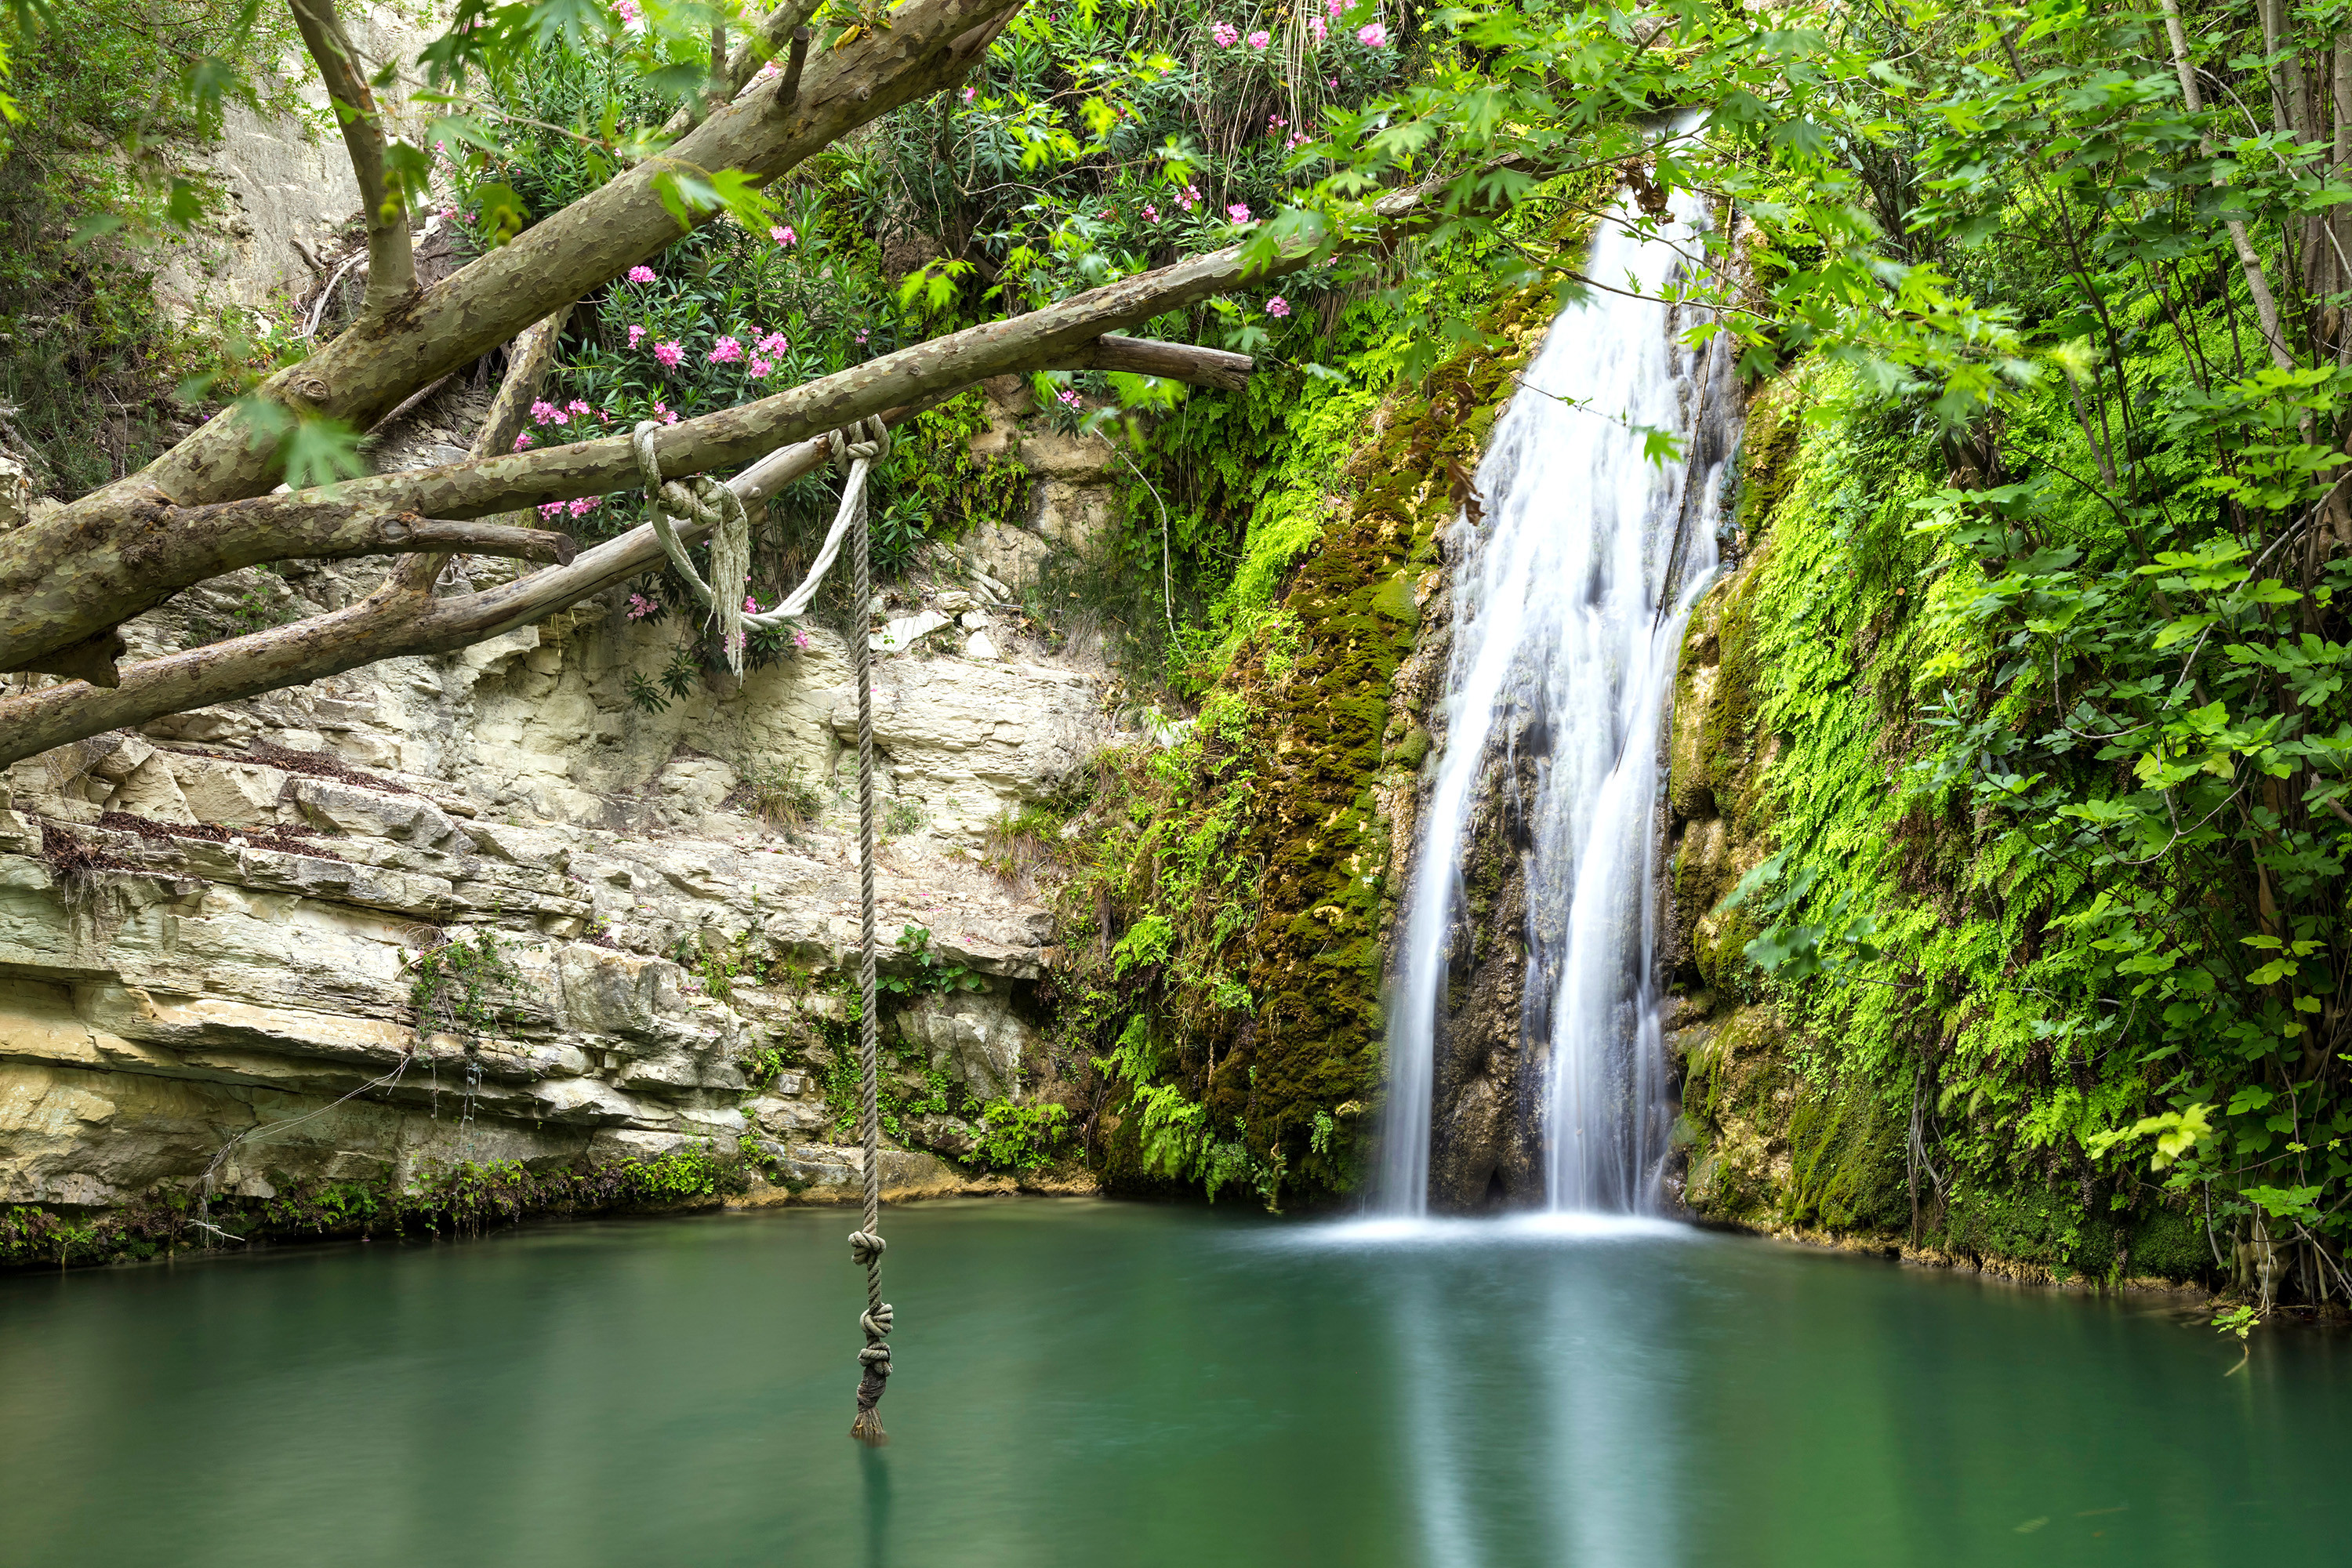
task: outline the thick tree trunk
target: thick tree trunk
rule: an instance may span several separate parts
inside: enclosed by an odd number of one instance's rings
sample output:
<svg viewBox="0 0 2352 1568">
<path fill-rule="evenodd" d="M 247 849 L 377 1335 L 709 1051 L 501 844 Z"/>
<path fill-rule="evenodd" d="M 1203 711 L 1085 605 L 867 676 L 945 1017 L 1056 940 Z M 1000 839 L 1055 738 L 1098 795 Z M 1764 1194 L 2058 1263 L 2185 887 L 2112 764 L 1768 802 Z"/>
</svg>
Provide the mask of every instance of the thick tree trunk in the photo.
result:
<svg viewBox="0 0 2352 1568">
<path fill-rule="evenodd" d="M 414 257 L 405 205 L 387 179 L 381 112 L 362 71 L 361 60 L 337 15 L 332 0 L 290 0 L 290 6 L 309 53 L 319 69 L 339 123 L 360 192 L 368 240 L 368 278 L 360 315 L 362 323 L 385 317 L 415 289 Z"/>
</svg>

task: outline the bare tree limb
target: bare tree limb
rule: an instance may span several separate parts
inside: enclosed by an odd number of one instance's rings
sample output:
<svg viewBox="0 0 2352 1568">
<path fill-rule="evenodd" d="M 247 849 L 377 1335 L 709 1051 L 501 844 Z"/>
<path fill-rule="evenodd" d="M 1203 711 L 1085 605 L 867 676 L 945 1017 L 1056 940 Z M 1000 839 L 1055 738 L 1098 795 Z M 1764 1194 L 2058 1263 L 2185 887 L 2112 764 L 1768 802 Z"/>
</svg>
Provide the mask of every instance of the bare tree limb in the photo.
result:
<svg viewBox="0 0 2352 1568">
<path fill-rule="evenodd" d="M 207 647 L 185 649 L 125 668 L 114 687 L 101 691 L 79 680 L 0 700 L 0 767 L 74 740 L 194 708 L 293 686 L 391 658 L 452 652 L 530 624 L 641 574 L 664 559 L 664 548 L 648 524 L 581 553 L 568 563 L 475 594 L 434 599 L 429 588 L 394 576 L 374 594 L 340 611 Z M 826 442 L 814 438 L 773 453 L 730 484 L 747 502 L 763 500 L 828 461 Z M 943 394 L 882 415 L 895 425 L 946 399 Z M 706 531 L 688 521 L 677 531 L 690 542 Z"/>
<path fill-rule="evenodd" d="M 414 257 L 405 204 L 386 179 L 385 145 L 381 111 L 362 70 L 360 59 L 336 12 L 333 0 L 290 0 L 290 7 L 307 48 L 321 76 L 339 122 L 362 198 L 368 241 L 369 270 L 360 317 L 362 322 L 384 318 L 415 290 Z"/>
<path fill-rule="evenodd" d="M 151 494 L 96 518 L 61 511 L 0 536 L 0 599 L 12 612 L 0 629 L 0 669 L 27 668 L 48 653 L 145 610 L 206 577 L 277 559 L 334 559 L 401 548 L 384 535 L 385 520 L 397 514 L 463 520 L 637 486 L 630 438 L 622 436 L 522 452 L 499 452 L 442 468 L 395 471 L 320 489 L 196 507 L 172 507 Z M 1123 340 L 1108 349 L 1096 342 L 1103 325 L 1143 321 L 1239 281 L 1238 252 L 1231 249 L 1118 283 L 1025 316 L 931 340 L 761 401 L 688 420 L 660 432 L 656 444 L 665 475 L 677 477 L 747 463 L 777 447 L 908 401 L 953 393 L 997 373 L 1094 364 L 1233 386 L 1248 358 L 1213 350 Z M 522 380 L 511 373 L 477 447 L 507 445 L 557 336 L 551 328 L 517 352 Z M 422 562 L 403 567 L 411 576 L 427 570 Z"/>
</svg>

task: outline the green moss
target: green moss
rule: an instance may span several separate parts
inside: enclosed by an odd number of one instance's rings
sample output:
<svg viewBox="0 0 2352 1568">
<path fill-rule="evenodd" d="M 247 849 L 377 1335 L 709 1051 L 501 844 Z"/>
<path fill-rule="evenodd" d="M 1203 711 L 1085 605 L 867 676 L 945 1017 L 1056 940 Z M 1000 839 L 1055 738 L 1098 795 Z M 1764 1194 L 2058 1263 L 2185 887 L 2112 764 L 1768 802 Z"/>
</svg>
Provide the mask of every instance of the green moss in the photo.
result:
<svg viewBox="0 0 2352 1568">
<path fill-rule="evenodd" d="M 368 1180 L 329 1183 L 292 1179 L 278 1172 L 267 1173 L 278 1193 L 268 1199 L 218 1195 L 204 1205 L 191 1190 L 162 1185 L 117 1209 L 81 1215 L 26 1205 L 0 1211 L 0 1268 L 59 1268 L 139 1260 L 211 1247 L 478 1231 L 539 1215 L 705 1207 L 748 1191 L 755 1175 L 781 1181 L 782 1172 L 754 1152 L 721 1152 L 705 1144 L 688 1144 L 656 1157 L 533 1170 L 513 1162 L 463 1163 L 405 1188 L 394 1187 L 388 1171 Z"/>
</svg>

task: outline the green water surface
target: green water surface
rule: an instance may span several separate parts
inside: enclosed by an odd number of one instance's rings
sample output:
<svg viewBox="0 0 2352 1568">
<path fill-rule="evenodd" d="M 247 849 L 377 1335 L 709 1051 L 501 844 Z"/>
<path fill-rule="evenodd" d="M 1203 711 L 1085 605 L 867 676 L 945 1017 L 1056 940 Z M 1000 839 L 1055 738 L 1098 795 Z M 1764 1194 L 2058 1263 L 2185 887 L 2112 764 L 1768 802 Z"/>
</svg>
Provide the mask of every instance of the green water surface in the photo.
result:
<svg viewBox="0 0 2352 1568">
<path fill-rule="evenodd" d="M 2154 1310 L 1659 1226 L 1454 1223 L 1381 1229 L 1080 1200 L 946 1203 L 888 1213 L 887 1293 L 900 1309 L 885 1451 L 849 1442 L 861 1276 L 847 1258 L 848 1213 L 808 1210 L 534 1227 L 459 1243 L 339 1247 L 100 1272 L 0 1278 L 0 1563 L 13 1565 L 717 1564 L 1574 1564 L 1588 1568 L 1701 1565 L 2352 1563 L 2352 1344 L 2314 1332 L 2263 1331 L 2241 1373 L 2233 1343 Z"/>
</svg>

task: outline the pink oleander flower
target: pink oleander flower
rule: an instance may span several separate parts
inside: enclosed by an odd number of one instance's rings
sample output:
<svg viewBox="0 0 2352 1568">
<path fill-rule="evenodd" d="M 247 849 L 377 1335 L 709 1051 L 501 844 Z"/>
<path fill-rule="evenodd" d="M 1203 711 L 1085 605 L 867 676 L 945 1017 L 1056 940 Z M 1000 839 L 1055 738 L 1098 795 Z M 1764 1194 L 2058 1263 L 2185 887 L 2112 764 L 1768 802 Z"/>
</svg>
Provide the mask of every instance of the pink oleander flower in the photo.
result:
<svg viewBox="0 0 2352 1568">
<path fill-rule="evenodd" d="M 1081 402 L 1080 396 L 1073 390 L 1066 387 L 1059 390 L 1056 395 L 1058 401 L 1067 406 L 1074 408 L 1078 407 Z"/>
<path fill-rule="evenodd" d="M 1339 86 L 1338 79 L 1334 77 L 1327 78 L 1327 89 L 1336 91 Z"/>
<path fill-rule="evenodd" d="M 1270 298 L 1266 302 L 1265 307 L 1267 316 L 1278 319 L 1288 317 L 1291 313 L 1291 309 L 1285 298 L 1278 295 Z"/>
<path fill-rule="evenodd" d="M 679 416 L 676 411 L 665 409 L 661 411 L 663 423 L 667 426 L 674 426 L 677 421 Z"/>
<path fill-rule="evenodd" d="M 1226 210 L 1228 217 L 1236 224 L 1244 224 L 1251 221 L 1251 213 L 1246 204 L 1236 203 L 1229 205 Z"/>
<path fill-rule="evenodd" d="M 747 595 L 743 602 L 743 611 L 748 614 L 757 614 L 761 612 L 754 597 Z"/>
<path fill-rule="evenodd" d="M 532 437 L 529 431 L 523 431 L 517 434 L 512 450 L 520 452 L 528 449 L 534 444 Z"/>
<path fill-rule="evenodd" d="M 718 339 L 707 355 L 708 362 L 713 363 L 730 363 L 740 362 L 744 355 L 740 342 L 731 335 L 724 335 Z"/>
<path fill-rule="evenodd" d="M 1249 47 L 1254 50 L 1263 51 L 1268 47 L 1271 41 L 1270 33 L 1263 29 L 1250 33 L 1246 40 Z"/>
<path fill-rule="evenodd" d="M 542 519 L 549 520 L 561 516 L 564 510 L 565 503 L 559 500 L 541 504 L 536 509 Z"/>
<path fill-rule="evenodd" d="M 1302 132 L 1294 132 L 1285 141 L 1285 150 L 1288 151 L 1307 143 L 1308 138 Z"/>
<path fill-rule="evenodd" d="M 626 618 L 633 621 L 653 614 L 656 607 L 655 603 L 639 594 L 632 593 L 627 600 Z"/>
<path fill-rule="evenodd" d="M 1324 17 L 1319 16 L 1310 16 L 1307 19 L 1307 27 L 1312 42 L 1318 47 L 1326 41 L 1328 34 L 1328 26 Z"/>
<path fill-rule="evenodd" d="M 789 342 L 785 335 L 779 331 L 771 331 L 759 339 L 754 348 L 763 355 L 776 355 L 789 349 Z"/>
<path fill-rule="evenodd" d="M 543 426 L 557 420 L 559 411 L 554 405 L 544 400 L 536 400 L 530 406 L 530 415 L 535 424 Z"/>
<path fill-rule="evenodd" d="M 772 374 L 774 368 L 772 362 L 766 358 L 756 354 L 750 360 L 747 369 L 748 375 L 753 379 L 764 379 Z"/>
<path fill-rule="evenodd" d="M 1238 28 L 1227 23 L 1220 21 L 1213 26 L 1212 31 L 1213 42 L 1219 47 L 1230 47 L 1239 40 L 1241 36 Z"/>
<path fill-rule="evenodd" d="M 763 64 L 753 79 L 756 81 L 770 79 L 781 74 L 781 68 L 775 61 L 770 60 Z"/>
<path fill-rule="evenodd" d="M 1286 118 L 1276 115 L 1270 115 L 1268 121 L 1269 131 L 1280 130 L 1286 128 L 1288 123 Z"/>
<path fill-rule="evenodd" d="M 1348 8 L 1348 0 L 1326 0 L 1325 12 L 1330 19 L 1336 21 L 1343 17 Z"/>
<path fill-rule="evenodd" d="M 855 332 L 855 342 L 860 345 L 866 343 L 868 337 L 868 330 L 861 327 Z"/>
<path fill-rule="evenodd" d="M 773 226 L 770 229 L 770 237 L 773 242 L 782 247 L 790 247 L 797 245 L 797 237 L 793 226 L 785 225 Z"/>
<path fill-rule="evenodd" d="M 458 217 L 458 209 L 454 206 L 445 206 L 439 210 L 439 217 L 445 222 L 453 221 Z"/>
<path fill-rule="evenodd" d="M 649 267 L 640 264 L 631 268 L 626 275 L 626 280 L 632 283 L 642 284 L 648 284 L 656 281 L 656 274 Z"/>
<path fill-rule="evenodd" d="M 1141 211 L 1147 221 L 1156 224 L 1160 221 L 1160 216 L 1155 206 L 1150 204 L 1142 205 Z"/>
<path fill-rule="evenodd" d="M 572 517 L 577 519 L 598 507 L 602 498 L 594 497 L 583 497 L 572 500 L 566 509 Z"/>
<path fill-rule="evenodd" d="M 640 324 L 632 324 L 627 328 L 628 337 L 628 348 L 633 351 L 638 347 L 642 340 L 646 334 L 647 329 Z"/>
<path fill-rule="evenodd" d="M 666 368 L 675 368 L 681 363 L 684 353 L 683 345 L 676 341 L 662 341 L 656 343 L 654 353 L 658 363 Z"/>
<path fill-rule="evenodd" d="M 1360 43 L 1368 47 L 1376 49 L 1386 47 L 1388 40 L 1384 25 L 1374 21 L 1360 29 L 1357 36 Z"/>
<path fill-rule="evenodd" d="M 583 400 L 575 398 L 569 401 L 566 406 L 567 411 L 573 415 L 584 416 L 593 414 L 592 407 Z"/>
<path fill-rule="evenodd" d="M 967 86 L 961 89 L 961 101 L 968 105 L 973 102 L 976 90 L 973 87 Z"/>
<path fill-rule="evenodd" d="M 639 26 L 643 25 L 643 16 L 637 0 L 615 0 L 614 10 L 626 26 Z"/>
<path fill-rule="evenodd" d="M 806 631 L 795 629 L 792 637 L 793 645 L 798 649 L 804 649 L 811 646 L 812 639 Z"/>
</svg>

